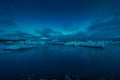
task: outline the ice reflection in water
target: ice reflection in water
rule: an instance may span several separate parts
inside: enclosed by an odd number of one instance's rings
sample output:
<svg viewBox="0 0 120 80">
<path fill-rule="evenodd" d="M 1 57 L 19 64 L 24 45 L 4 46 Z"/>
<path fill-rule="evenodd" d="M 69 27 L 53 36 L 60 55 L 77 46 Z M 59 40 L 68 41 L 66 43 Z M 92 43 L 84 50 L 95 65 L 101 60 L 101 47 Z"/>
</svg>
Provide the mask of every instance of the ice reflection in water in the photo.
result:
<svg viewBox="0 0 120 80">
<path fill-rule="evenodd" d="M 115 74 L 120 74 L 120 68 L 119 70 L 120 64 L 120 56 L 119 51 L 120 53 L 120 47 L 116 46 L 107 47 L 107 48 L 101 50 L 97 49 L 81 47 L 75 47 L 58 45 L 52 46 L 54 45 L 40 45 L 39 47 L 30 49 L 29 50 L 7 51 L 1 51 L 0 53 L 5 53 L 2 55 L 0 55 L 0 70 L 2 74 L 0 75 L 10 77 L 12 76 L 21 75 L 46 74 L 62 74 L 77 73 L 83 75 L 110 75 L 114 73 Z"/>
</svg>

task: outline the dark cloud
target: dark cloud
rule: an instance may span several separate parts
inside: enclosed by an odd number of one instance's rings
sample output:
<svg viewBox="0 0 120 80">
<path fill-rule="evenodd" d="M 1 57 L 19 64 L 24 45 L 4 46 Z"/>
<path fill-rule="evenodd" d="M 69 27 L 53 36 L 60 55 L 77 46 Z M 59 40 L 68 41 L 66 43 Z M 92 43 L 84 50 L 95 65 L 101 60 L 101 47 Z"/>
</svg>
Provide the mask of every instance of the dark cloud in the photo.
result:
<svg viewBox="0 0 120 80">
<path fill-rule="evenodd" d="M 72 34 L 64 35 L 64 39 L 65 38 L 69 40 L 70 39 L 74 40 L 79 39 L 80 40 L 84 40 L 88 39 L 88 35 L 84 32 L 83 31 L 79 31 L 76 33 Z"/>
<path fill-rule="evenodd" d="M 14 10 L 13 5 L 14 5 L 13 1 L 15 0 L 9 0 L 11 1 L 7 0 L 3 0 L 1 1 L 0 2 L 0 27 L 5 28 L 9 28 L 14 27 L 14 28 L 18 27 L 15 21 Z"/>
<path fill-rule="evenodd" d="M 68 22 L 64 23 L 61 27 L 62 27 L 62 29 L 69 31 L 75 31 L 79 29 L 79 26 L 75 24 L 71 24 L 70 22 Z"/>
<path fill-rule="evenodd" d="M 35 36 L 29 33 L 23 32 L 18 30 L 14 32 L 16 33 L 15 34 L 20 37 L 23 38 L 21 37 L 25 38 L 29 38 Z"/>
<path fill-rule="evenodd" d="M 41 30 L 35 30 L 37 34 L 39 34 L 45 37 L 49 37 L 51 33 L 55 33 L 54 32 L 52 29 L 48 28 L 44 28 L 40 31 Z"/>
<path fill-rule="evenodd" d="M 7 32 L 5 30 L 1 29 L 0 28 L 0 32 Z"/>
<path fill-rule="evenodd" d="M 35 36 L 33 35 L 28 33 L 17 30 L 18 31 L 10 32 L 12 33 L 7 33 L 3 35 L 4 37 L 2 38 L 11 39 L 30 39 L 28 38 L 33 39 L 37 36 Z"/>
<path fill-rule="evenodd" d="M 10 12 L 4 11 L 0 11 L 0 26 L 3 27 L 1 26 L 6 27 L 17 27 L 16 23 L 13 16 Z"/>
<path fill-rule="evenodd" d="M 119 6 L 120 6 L 118 3 L 120 2 L 116 0 L 115 1 L 111 1 L 104 4 L 107 4 L 103 6 L 101 4 L 101 7 L 99 9 L 99 14 L 98 12 L 94 12 L 95 16 L 93 16 L 93 22 L 91 19 L 92 24 L 89 26 L 87 30 L 88 30 L 88 32 L 94 33 L 90 36 L 92 40 L 93 39 L 107 39 L 118 38 L 120 34 L 120 16 L 119 12 L 120 14 L 120 10 Z"/>
<path fill-rule="evenodd" d="M 34 21 L 36 25 L 37 23 L 38 22 L 43 21 L 43 25 L 46 24 L 46 25 L 50 24 L 54 24 L 57 26 L 53 26 L 54 30 L 52 29 L 47 27 L 45 28 L 40 26 L 40 28 L 43 30 L 35 30 L 37 34 L 40 34 L 40 36 L 51 38 L 74 38 L 72 39 L 79 38 L 94 38 L 98 39 L 101 38 L 105 38 L 119 36 L 120 32 L 120 9 L 119 0 L 102 0 L 98 1 L 94 0 L 57 0 L 16 0 L 8 1 L 10 0 L 4 0 L 3 3 L 4 1 L 3 6 L 0 2 L 0 25 L 1 29 L 4 28 L 10 28 L 14 26 L 14 28 L 22 29 L 21 25 L 23 25 L 28 23 L 29 24 L 25 26 L 32 25 L 33 25 L 33 26 L 29 26 L 29 27 L 34 29 L 34 25 Z M 33 35 L 24 32 L 18 31 L 16 31 L 15 34 L 8 34 L 12 36 L 28 37 L 30 36 L 31 37 Z M 64 35 L 62 34 L 62 31 L 64 31 L 73 33 L 74 34 Z M 92 24 L 91 22 L 90 27 L 89 24 L 84 24 L 85 21 L 89 21 L 87 20 L 91 20 Z M 86 29 L 86 26 L 89 26 L 86 31 L 87 32 L 80 32 L 85 29 Z M 16 23 L 17 20 L 19 24 L 19 20 L 20 22 L 20 26 L 17 24 Z M 17 19 L 15 22 L 15 18 L 13 18 L 17 16 L 18 18 Z M 59 32 L 55 31 L 56 28 L 57 30 L 61 32 Z M 22 24 L 22 20 L 24 19 L 23 24 Z M 58 26 L 56 25 L 58 22 Z M 15 16 L 13 15 L 14 13 L 15 15 Z M 33 23 L 33 24 L 31 23 L 32 21 Z M 13 12 L 15 11 L 16 13 Z M 50 16 L 47 15 L 49 14 Z M 82 24 L 83 21 L 83 26 Z M 57 29 L 62 29 L 60 30 Z M 88 34 L 91 33 L 90 35 Z M 48 23 L 47 21 L 48 19 Z"/>
<path fill-rule="evenodd" d="M 43 37 L 53 38 L 57 38 L 63 34 L 60 32 L 54 31 L 53 29 L 49 28 L 45 27 L 47 28 L 43 28 L 40 32 L 40 30 L 35 30 L 37 34 L 39 34 Z"/>
<path fill-rule="evenodd" d="M 17 26 L 16 23 L 12 20 L 7 19 L 3 19 L 1 20 L 0 21 L 0 26 L 7 27 L 16 27 Z"/>
<path fill-rule="evenodd" d="M 22 36 L 22 35 L 26 36 L 29 35 L 33 35 L 25 32 L 23 32 L 18 30 L 16 31 L 15 32 L 15 33 Z"/>
</svg>

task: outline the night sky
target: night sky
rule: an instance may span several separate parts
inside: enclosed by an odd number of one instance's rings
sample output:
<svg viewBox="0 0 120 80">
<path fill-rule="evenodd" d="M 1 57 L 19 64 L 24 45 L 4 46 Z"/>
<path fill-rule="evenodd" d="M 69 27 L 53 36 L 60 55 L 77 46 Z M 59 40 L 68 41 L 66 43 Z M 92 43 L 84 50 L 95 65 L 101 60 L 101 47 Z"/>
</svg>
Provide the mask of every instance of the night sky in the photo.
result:
<svg viewBox="0 0 120 80">
<path fill-rule="evenodd" d="M 83 39 L 98 39 L 96 40 L 103 39 L 120 39 L 120 1 L 118 0 L 0 0 L 0 38 L 21 38 L 26 37 L 24 38 L 33 37 L 38 37 L 57 38 L 67 38 L 78 39 L 76 38 Z"/>
</svg>

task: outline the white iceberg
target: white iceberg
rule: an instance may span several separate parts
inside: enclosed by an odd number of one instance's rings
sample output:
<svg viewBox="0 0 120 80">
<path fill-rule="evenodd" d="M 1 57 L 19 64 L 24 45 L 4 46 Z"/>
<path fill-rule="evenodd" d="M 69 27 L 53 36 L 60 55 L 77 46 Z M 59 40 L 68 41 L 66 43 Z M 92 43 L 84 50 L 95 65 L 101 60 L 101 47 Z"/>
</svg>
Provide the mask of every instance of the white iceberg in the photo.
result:
<svg viewBox="0 0 120 80">
<path fill-rule="evenodd" d="M 23 43 L 25 42 L 20 41 L 22 42 L 18 42 L 10 45 L 6 45 L 4 48 L 4 50 L 14 50 L 27 49 L 36 47 L 36 45 L 31 45 L 27 44 L 27 45 Z"/>
<path fill-rule="evenodd" d="M 85 42 L 79 41 L 71 41 L 67 42 L 63 45 L 68 45 L 72 46 L 70 45 L 77 46 L 89 47 L 100 48 L 104 48 L 106 44 L 105 45 L 104 41 L 96 41 L 98 42 L 90 41 Z"/>
</svg>

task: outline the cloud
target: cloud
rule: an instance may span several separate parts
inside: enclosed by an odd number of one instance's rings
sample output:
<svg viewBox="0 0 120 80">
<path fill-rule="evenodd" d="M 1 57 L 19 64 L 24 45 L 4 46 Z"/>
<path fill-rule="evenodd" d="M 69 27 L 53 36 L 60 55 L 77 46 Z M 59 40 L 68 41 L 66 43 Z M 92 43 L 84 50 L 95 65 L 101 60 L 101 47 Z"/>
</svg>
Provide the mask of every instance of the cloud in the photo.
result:
<svg viewBox="0 0 120 80">
<path fill-rule="evenodd" d="M 3 19 L 1 20 L 0 21 L 0 26 L 7 27 L 12 27 L 16 26 L 16 24 L 13 20 L 7 19 Z"/>
<path fill-rule="evenodd" d="M 0 27 L 5 28 L 18 27 L 15 21 L 15 15 L 13 15 L 13 3 L 12 5 L 13 0 L 11 2 L 7 0 L 5 1 L 1 1 L 0 4 Z"/>
<path fill-rule="evenodd" d="M 28 33 L 17 30 L 18 31 L 10 32 L 12 33 L 7 33 L 1 36 L 4 36 L 1 38 L 8 39 L 33 39 L 37 37 L 33 35 Z"/>
<path fill-rule="evenodd" d="M 83 31 L 79 31 L 73 34 L 64 35 L 63 39 L 64 38 L 65 38 L 69 40 L 69 39 L 76 40 L 77 39 L 84 40 L 88 39 L 88 35 L 84 32 Z"/>
<path fill-rule="evenodd" d="M 63 34 L 60 32 L 54 31 L 53 29 L 49 28 L 45 27 L 47 28 L 43 28 L 42 30 L 35 30 L 37 34 L 39 34 L 43 37 L 53 38 L 57 38 Z"/>
<path fill-rule="evenodd" d="M 108 22 L 99 24 L 97 25 L 90 26 L 88 30 L 89 32 L 93 32 L 92 37 L 93 38 L 94 37 L 100 39 L 100 38 L 104 39 L 108 38 L 112 37 L 111 38 L 117 35 L 120 35 L 120 26 L 119 28 L 120 24 L 119 21 L 113 21 L 115 20 Z"/>
<path fill-rule="evenodd" d="M 61 26 L 63 30 L 70 31 L 75 31 L 79 29 L 79 26 L 75 24 L 71 24 L 70 22 L 67 22 L 65 23 Z"/>
<path fill-rule="evenodd" d="M 0 28 L 0 33 L 3 32 L 1 33 L 6 32 L 5 30 L 1 29 Z"/>
<path fill-rule="evenodd" d="M 89 37 L 92 39 L 99 39 L 97 40 L 102 39 L 108 39 L 119 38 L 120 36 L 119 37 L 120 33 L 120 14 L 119 14 L 120 12 L 119 5 L 116 0 L 115 1 L 111 1 L 104 4 L 107 4 L 103 6 L 101 4 L 101 7 L 99 9 L 94 12 L 94 16 L 89 19 L 91 19 L 91 23 L 87 29 L 88 32 L 91 33 L 93 34 Z"/>
</svg>

